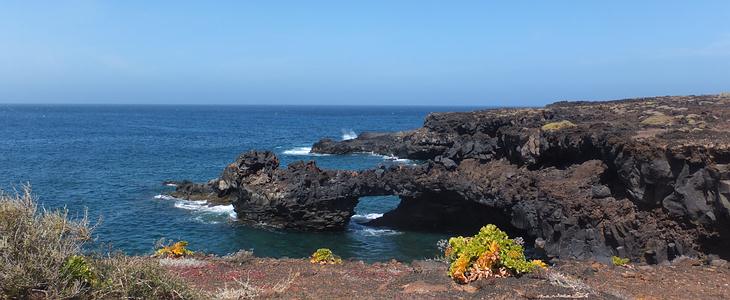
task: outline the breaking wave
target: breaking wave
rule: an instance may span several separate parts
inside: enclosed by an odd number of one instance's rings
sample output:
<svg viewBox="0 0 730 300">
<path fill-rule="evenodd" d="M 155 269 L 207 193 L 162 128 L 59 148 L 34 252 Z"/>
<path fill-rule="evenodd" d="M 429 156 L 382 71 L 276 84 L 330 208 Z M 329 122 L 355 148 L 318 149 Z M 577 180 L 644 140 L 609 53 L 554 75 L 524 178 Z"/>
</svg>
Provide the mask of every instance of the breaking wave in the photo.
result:
<svg viewBox="0 0 730 300">
<path fill-rule="evenodd" d="M 357 214 L 356 214 L 351 217 L 351 220 L 357 223 L 365 223 L 372 220 L 382 217 L 384 215 L 381 213 L 371 213 L 363 215 Z"/>
<path fill-rule="evenodd" d="M 384 236 L 399 235 L 403 233 L 401 232 L 396 230 L 388 229 L 381 229 L 367 228 L 363 228 L 365 229 L 355 231 L 358 233 L 365 236 Z"/>
<path fill-rule="evenodd" d="M 401 163 L 406 164 L 416 164 L 416 163 L 409 159 L 401 158 L 395 156 L 378 154 L 373 152 L 361 152 L 361 153 L 370 155 L 381 158 L 385 160 Z"/>
<path fill-rule="evenodd" d="M 342 133 L 342 140 L 350 140 L 354 139 L 358 137 L 357 133 L 350 129 L 351 130 L 344 130 L 343 128 Z"/>
<path fill-rule="evenodd" d="M 326 156 L 330 154 L 311 153 L 311 151 L 312 147 L 296 147 L 291 149 L 285 150 L 282 153 L 286 155 L 295 156 Z"/>
<path fill-rule="evenodd" d="M 187 210 L 190 210 L 200 214 L 193 219 L 206 223 L 216 223 L 220 222 L 214 218 L 210 218 L 210 215 L 227 216 L 232 219 L 236 219 L 237 217 L 232 204 L 226 205 L 210 205 L 204 200 L 186 200 L 177 198 L 167 195 L 157 195 L 153 198 L 161 200 L 175 200 L 174 207 Z"/>
</svg>

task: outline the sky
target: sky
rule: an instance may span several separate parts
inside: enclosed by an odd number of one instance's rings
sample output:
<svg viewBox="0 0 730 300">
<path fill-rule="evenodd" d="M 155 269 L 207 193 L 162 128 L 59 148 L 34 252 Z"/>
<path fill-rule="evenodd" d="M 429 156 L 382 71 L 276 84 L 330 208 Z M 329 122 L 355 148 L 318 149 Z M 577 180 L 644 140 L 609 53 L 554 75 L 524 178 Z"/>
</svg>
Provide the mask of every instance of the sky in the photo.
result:
<svg viewBox="0 0 730 300">
<path fill-rule="evenodd" d="M 537 106 L 560 100 L 599 100 L 658 95 L 710 94 L 730 91 L 730 1 L 393 1 L 26 1 L 0 1 L 0 103 L 181 104 L 480 105 Z"/>
</svg>

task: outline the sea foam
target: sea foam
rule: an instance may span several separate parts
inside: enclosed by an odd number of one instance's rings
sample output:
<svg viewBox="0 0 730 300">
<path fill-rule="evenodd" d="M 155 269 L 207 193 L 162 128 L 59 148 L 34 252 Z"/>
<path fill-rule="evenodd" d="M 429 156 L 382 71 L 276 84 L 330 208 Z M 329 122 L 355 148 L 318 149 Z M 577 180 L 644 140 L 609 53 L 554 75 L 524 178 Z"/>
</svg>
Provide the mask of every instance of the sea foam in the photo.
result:
<svg viewBox="0 0 730 300">
<path fill-rule="evenodd" d="M 175 201 L 174 207 L 187 210 L 203 213 L 223 215 L 227 215 L 229 218 L 233 219 L 237 218 L 233 205 L 210 205 L 204 200 L 186 200 L 177 198 L 167 195 L 158 195 L 153 198 L 163 200 L 171 200 Z M 203 220 L 199 216 L 196 220 Z"/>
<path fill-rule="evenodd" d="M 293 156 L 326 156 L 330 154 L 311 153 L 312 147 L 294 147 L 296 148 L 289 149 L 282 152 L 283 154 Z"/>
<path fill-rule="evenodd" d="M 351 220 L 357 223 L 365 223 L 372 220 L 382 217 L 384 215 L 381 213 L 369 213 L 364 215 L 356 214 L 351 217 Z"/>
<path fill-rule="evenodd" d="M 379 154 L 372 152 L 362 152 L 360 153 L 366 154 L 384 159 L 385 160 L 411 165 L 415 165 L 415 164 L 412 160 L 398 157 L 390 155 L 385 155 Z"/>
<path fill-rule="evenodd" d="M 357 138 L 358 136 L 354 131 L 350 129 L 351 130 L 342 130 L 342 140 L 351 140 Z"/>
<path fill-rule="evenodd" d="M 401 232 L 396 230 L 388 229 L 381 229 L 367 228 L 363 228 L 365 229 L 355 231 L 358 233 L 365 236 L 386 236 L 399 235 L 403 233 Z"/>
</svg>

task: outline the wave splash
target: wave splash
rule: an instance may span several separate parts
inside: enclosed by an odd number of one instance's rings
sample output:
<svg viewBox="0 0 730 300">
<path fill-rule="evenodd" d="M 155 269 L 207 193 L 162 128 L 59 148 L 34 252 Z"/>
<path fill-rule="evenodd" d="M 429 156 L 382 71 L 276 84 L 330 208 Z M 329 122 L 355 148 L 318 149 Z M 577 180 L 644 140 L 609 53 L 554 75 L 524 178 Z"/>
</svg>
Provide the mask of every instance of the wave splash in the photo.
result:
<svg viewBox="0 0 730 300">
<path fill-rule="evenodd" d="M 237 217 L 233 205 L 210 205 L 204 200 L 186 200 L 177 198 L 167 195 L 157 195 L 153 198 L 160 200 L 170 200 L 175 201 L 174 207 L 182 209 L 189 210 L 202 214 L 211 215 L 221 215 L 228 216 L 228 218 L 235 220 Z M 219 222 L 215 220 L 209 220 L 212 218 L 206 218 L 201 214 L 193 219 L 206 223 L 215 224 Z"/>
<path fill-rule="evenodd" d="M 357 133 L 355 133 L 352 129 L 346 130 L 343 129 L 342 132 L 342 140 L 350 140 L 354 139 L 358 137 Z"/>
<path fill-rule="evenodd" d="M 360 153 L 366 154 L 377 157 L 379 157 L 385 160 L 402 163 L 404 164 L 415 165 L 416 163 L 409 159 L 401 158 L 391 155 L 385 155 L 379 154 L 372 152 L 362 152 Z"/>
<path fill-rule="evenodd" d="M 296 147 L 291 149 L 285 150 L 282 153 L 286 155 L 295 156 L 327 156 L 330 154 L 311 153 L 312 147 Z"/>
<path fill-rule="evenodd" d="M 382 217 L 384 215 L 381 213 L 369 213 L 365 214 L 356 214 L 351 217 L 351 231 L 358 235 L 369 237 L 376 237 L 398 235 L 402 234 L 403 232 L 391 229 L 383 229 L 367 227 L 365 224 L 369 221 Z"/>
<path fill-rule="evenodd" d="M 399 235 L 403 233 L 401 232 L 396 230 L 388 229 L 383 229 L 365 228 L 365 229 L 357 231 L 357 233 L 358 233 L 365 236 L 372 236 L 377 237 L 382 236 L 386 236 Z"/>
<path fill-rule="evenodd" d="M 351 217 L 351 220 L 357 223 L 365 223 L 372 220 L 382 217 L 384 215 L 381 213 L 369 213 L 364 215 L 356 214 Z"/>
</svg>

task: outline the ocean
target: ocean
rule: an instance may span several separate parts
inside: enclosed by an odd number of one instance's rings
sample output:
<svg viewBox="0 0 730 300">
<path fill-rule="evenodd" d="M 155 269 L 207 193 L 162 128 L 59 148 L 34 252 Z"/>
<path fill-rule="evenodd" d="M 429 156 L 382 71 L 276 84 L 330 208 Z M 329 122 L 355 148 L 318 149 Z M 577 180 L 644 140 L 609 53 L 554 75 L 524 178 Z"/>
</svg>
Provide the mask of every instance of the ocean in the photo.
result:
<svg viewBox="0 0 730 300">
<path fill-rule="evenodd" d="M 326 247 L 345 258 L 379 261 L 394 259 L 405 261 L 433 257 L 438 254 L 437 241 L 447 237 L 442 233 L 412 232 L 368 227 L 360 224 L 396 207 L 399 200 L 396 196 L 362 198 L 346 231 L 331 233 L 296 232 L 248 227 L 234 223 L 235 214 L 230 206 L 209 207 L 204 202 L 188 201 L 163 196 L 173 188 L 162 185 L 162 181 L 188 179 L 201 182 L 214 178 L 241 153 L 251 149 L 270 150 L 276 153 L 283 165 L 300 160 L 315 160 L 320 167 L 355 170 L 375 167 L 380 164 L 406 164 L 419 163 L 397 158 L 367 154 L 337 155 L 310 155 L 307 150 L 320 138 L 349 139 L 364 131 L 397 131 L 419 128 L 429 112 L 474 110 L 468 107 L 281 106 L 251 106 L 55 105 L 0 105 L 0 189 L 13 193 L 29 183 L 39 202 L 47 209 L 67 208 L 73 218 L 86 213 L 95 224 L 95 244 L 136 255 L 150 254 L 159 238 L 189 241 L 191 249 L 220 255 L 251 248 L 257 256 L 276 257 L 306 257 L 318 248 Z"/>
</svg>

